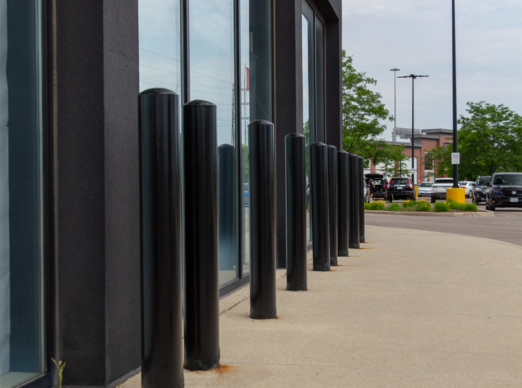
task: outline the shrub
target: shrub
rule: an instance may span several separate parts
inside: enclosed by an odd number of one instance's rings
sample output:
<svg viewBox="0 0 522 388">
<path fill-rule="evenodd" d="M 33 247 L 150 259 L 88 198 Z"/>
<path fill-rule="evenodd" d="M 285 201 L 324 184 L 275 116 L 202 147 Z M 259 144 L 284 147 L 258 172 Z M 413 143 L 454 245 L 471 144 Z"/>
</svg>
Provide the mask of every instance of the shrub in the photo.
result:
<svg viewBox="0 0 522 388">
<path fill-rule="evenodd" d="M 435 202 L 434 208 L 435 212 L 446 212 L 450 211 L 451 208 L 450 205 L 444 202 L 437 202 L 436 204 Z"/>
<path fill-rule="evenodd" d="M 366 203 L 365 201 L 364 205 L 364 209 L 367 210 L 371 210 L 370 207 L 371 203 Z"/>
<path fill-rule="evenodd" d="M 419 201 L 418 200 L 415 206 L 416 210 L 422 212 L 426 212 L 431 210 L 431 206 L 427 201 L 423 200 Z"/>
<path fill-rule="evenodd" d="M 402 207 L 405 209 L 410 210 L 415 205 L 415 201 L 410 200 L 406 200 L 402 202 Z"/>
<path fill-rule="evenodd" d="M 376 201 L 375 201 L 368 204 L 369 205 L 368 210 L 385 210 L 385 206 L 386 207 L 384 202 Z"/>
<path fill-rule="evenodd" d="M 393 203 L 389 205 L 387 209 L 389 211 L 400 211 L 401 209 L 400 205 L 397 203 Z"/>
<path fill-rule="evenodd" d="M 450 207 L 451 209 L 460 210 L 464 210 L 465 204 L 461 204 L 454 201 L 450 199 L 449 198 L 446 202 Z"/>
<path fill-rule="evenodd" d="M 466 211 L 474 212 L 478 211 L 478 208 L 476 204 L 475 203 L 471 203 L 469 204 L 465 204 L 463 210 Z"/>
</svg>

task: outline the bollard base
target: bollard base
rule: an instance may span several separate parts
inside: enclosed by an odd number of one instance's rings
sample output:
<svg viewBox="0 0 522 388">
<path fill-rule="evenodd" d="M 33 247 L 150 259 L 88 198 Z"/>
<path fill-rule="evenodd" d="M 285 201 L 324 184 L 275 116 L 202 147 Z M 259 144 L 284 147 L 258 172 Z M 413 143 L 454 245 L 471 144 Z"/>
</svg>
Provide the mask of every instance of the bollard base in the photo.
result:
<svg viewBox="0 0 522 388">
<path fill-rule="evenodd" d="M 307 285 L 302 285 L 300 286 L 287 286 L 286 290 L 289 291 L 293 291 L 297 292 L 302 291 L 307 291 Z"/>
<path fill-rule="evenodd" d="M 323 272 L 330 271 L 330 265 L 328 264 L 324 265 L 320 265 L 314 264 L 313 267 L 313 271 L 321 271 Z"/>
<path fill-rule="evenodd" d="M 339 251 L 338 254 L 339 257 L 349 257 L 349 255 L 348 251 Z"/>
<path fill-rule="evenodd" d="M 350 244 L 349 247 L 351 249 L 360 249 L 360 245 L 358 244 Z"/>
<path fill-rule="evenodd" d="M 330 257 L 330 266 L 338 266 L 338 258 L 336 257 Z"/>
<path fill-rule="evenodd" d="M 220 365 L 220 349 L 218 349 L 217 354 L 210 360 L 203 360 L 199 359 L 189 360 L 185 359 L 188 357 L 185 357 L 184 369 L 195 371 L 204 371 L 218 368 Z"/>
<path fill-rule="evenodd" d="M 257 312 L 255 313 L 251 311 L 250 316 L 251 319 L 258 319 L 262 320 L 267 319 L 277 319 L 277 313 L 276 311 L 270 312 Z"/>
</svg>

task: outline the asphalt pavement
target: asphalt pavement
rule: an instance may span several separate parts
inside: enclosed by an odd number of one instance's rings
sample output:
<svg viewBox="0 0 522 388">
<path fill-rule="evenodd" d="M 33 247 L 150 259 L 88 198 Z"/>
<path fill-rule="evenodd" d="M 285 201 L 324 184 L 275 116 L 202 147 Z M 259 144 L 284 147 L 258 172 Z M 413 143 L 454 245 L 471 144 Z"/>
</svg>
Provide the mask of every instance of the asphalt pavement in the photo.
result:
<svg viewBox="0 0 522 388">
<path fill-rule="evenodd" d="M 416 216 L 417 217 L 394 215 L 396 216 L 373 214 L 365 213 L 365 221 L 367 225 L 371 225 L 384 227 L 401 228 L 438 232 L 486 238 L 496 240 L 502 241 L 522 246 L 522 209 L 512 208 L 500 209 L 495 211 L 495 217 L 450 217 L 452 218 L 440 217 Z M 485 210 L 485 205 L 479 205 L 480 209 Z"/>
</svg>

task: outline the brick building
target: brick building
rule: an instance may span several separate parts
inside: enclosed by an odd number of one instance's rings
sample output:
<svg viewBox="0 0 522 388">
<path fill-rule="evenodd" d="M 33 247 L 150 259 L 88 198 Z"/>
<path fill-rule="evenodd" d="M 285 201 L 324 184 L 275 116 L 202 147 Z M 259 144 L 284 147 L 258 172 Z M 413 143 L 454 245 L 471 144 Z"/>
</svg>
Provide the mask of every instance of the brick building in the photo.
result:
<svg viewBox="0 0 522 388">
<path fill-rule="evenodd" d="M 424 181 L 428 181 L 433 182 L 434 178 L 434 167 L 433 163 L 425 162 L 425 155 L 431 150 L 438 146 L 445 147 L 452 145 L 453 141 L 453 131 L 449 129 L 435 128 L 437 129 L 415 129 L 414 160 L 414 166 L 415 180 L 417 184 Z M 411 162 L 412 146 L 411 142 L 412 134 L 411 128 L 404 128 L 396 127 L 393 133 L 393 140 L 387 143 L 394 145 L 404 145 L 404 154 L 408 158 L 403 162 L 408 166 L 407 170 L 402 170 L 402 176 L 411 176 Z M 365 169 L 365 173 L 376 173 L 383 172 L 384 165 L 380 164 L 375 165 L 371 162 L 369 168 Z M 409 139 L 408 143 L 397 141 L 397 135 L 402 139 Z"/>
</svg>

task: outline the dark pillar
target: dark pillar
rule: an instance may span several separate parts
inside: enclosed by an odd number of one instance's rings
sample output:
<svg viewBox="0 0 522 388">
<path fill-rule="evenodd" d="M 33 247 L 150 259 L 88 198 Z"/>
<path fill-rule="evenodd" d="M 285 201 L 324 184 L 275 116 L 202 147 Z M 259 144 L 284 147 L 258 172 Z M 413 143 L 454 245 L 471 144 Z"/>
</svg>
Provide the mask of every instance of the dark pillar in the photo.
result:
<svg viewBox="0 0 522 388">
<path fill-rule="evenodd" d="M 293 133 L 285 136 L 285 165 L 286 173 L 285 177 L 286 185 L 286 234 L 287 290 L 294 291 L 302 291 L 307 290 L 307 275 L 306 262 L 307 252 L 306 247 L 307 243 L 306 228 L 306 208 L 307 204 L 306 187 L 305 154 L 305 136 L 298 133 Z"/>
<path fill-rule="evenodd" d="M 312 143 L 310 147 L 311 188 L 313 240 L 313 269 L 316 271 L 330 271 L 330 266 L 329 204 L 328 193 L 328 155 L 326 143 Z"/>
<path fill-rule="evenodd" d="M 217 164 L 216 106 L 210 102 L 195 100 L 184 105 L 183 112 L 185 216 L 185 330 L 184 334 L 185 346 L 184 368 L 191 370 L 206 370 L 218 367 L 220 363 L 219 332 L 218 244 Z"/>
<path fill-rule="evenodd" d="M 277 101 L 277 109 L 274 109 L 274 122 L 277 128 L 275 140 L 277 169 L 276 167 L 277 181 L 277 267 L 286 268 L 286 249 L 285 226 L 286 208 L 285 193 L 285 175 L 284 171 L 285 151 L 284 140 L 286 135 L 294 132 L 303 133 L 302 65 L 302 36 L 301 32 L 302 16 L 302 1 L 275 1 L 273 6 L 274 18 L 274 30 L 277 37 L 274 41 L 274 97 L 274 102 Z"/>
<path fill-rule="evenodd" d="M 328 149 L 328 184 L 329 206 L 329 216 L 330 238 L 330 265 L 334 266 L 338 265 L 338 167 L 337 148 L 329 144 Z"/>
<path fill-rule="evenodd" d="M 92 1 L 42 1 L 47 11 L 53 3 L 56 8 L 56 69 L 44 75 L 49 78 L 49 88 L 53 88 L 54 74 L 56 113 L 46 132 L 49 145 L 54 131 L 55 151 L 49 158 L 48 174 L 56 170 L 54 198 L 56 204 L 55 213 L 50 213 L 52 223 L 49 242 L 54 245 L 54 256 L 58 259 L 59 319 L 59 337 L 60 358 L 67 361 L 63 385 L 80 386 L 115 386 L 139 372 L 141 360 L 140 261 L 140 200 L 138 108 L 139 76 L 138 0 L 128 0 L 123 8 L 120 0 Z M 45 96 L 47 114 L 53 112 L 53 98 Z M 46 56 L 50 60 L 54 55 L 49 51 Z"/>
<path fill-rule="evenodd" d="M 179 95 L 165 89 L 150 89 L 141 93 L 139 99 L 140 126 L 141 200 L 141 215 L 140 232 L 141 236 L 142 314 L 142 386 L 146 388 L 158 388 L 166 386 L 183 387 L 182 324 L 182 290 L 181 212 L 179 127 Z"/>
<path fill-rule="evenodd" d="M 250 193 L 250 236 L 251 240 L 250 247 L 251 273 L 250 288 L 251 292 L 250 299 L 250 317 L 256 319 L 268 319 L 277 317 L 276 304 L 276 238 L 275 233 L 276 229 L 275 222 L 275 161 L 274 138 L 274 127 L 271 122 L 263 120 L 256 120 L 249 125 L 248 132 L 249 141 Z"/>
<path fill-rule="evenodd" d="M 338 255 L 340 256 L 349 257 L 349 220 L 350 216 L 349 209 L 349 197 L 350 193 L 349 186 L 349 154 L 344 151 L 339 151 L 338 156 L 338 232 Z"/>
<path fill-rule="evenodd" d="M 358 156 L 353 154 L 349 154 L 349 166 L 350 192 L 349 201 L 350 207 L 349 211 L 350 215 L 349 232 L 350 239 L 349 240 L 349 248 L 360 249 L 360 216 L 359 205 L 360 201 L 359 196 L 360 186 L 358 170 Z"/>
<path fill-rule="evenodd" d="M 359 209 L 360 215 L 359 219 L 360 223 L 360 242 L 363 243 L 365 242 L 365 229 L 364 206 L 364 185 L 363 187 L 364 179 L 364 160 L 362 157 L 358 157 L 358 173 L 359 177 L 358 180 L 360 184 L 359 189 Z"/>
</svg>

